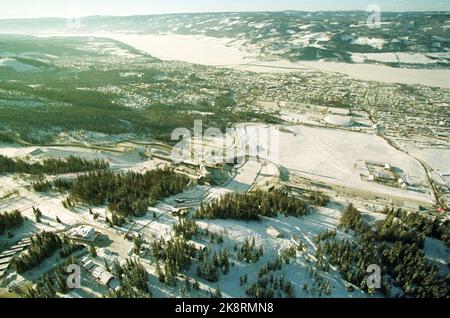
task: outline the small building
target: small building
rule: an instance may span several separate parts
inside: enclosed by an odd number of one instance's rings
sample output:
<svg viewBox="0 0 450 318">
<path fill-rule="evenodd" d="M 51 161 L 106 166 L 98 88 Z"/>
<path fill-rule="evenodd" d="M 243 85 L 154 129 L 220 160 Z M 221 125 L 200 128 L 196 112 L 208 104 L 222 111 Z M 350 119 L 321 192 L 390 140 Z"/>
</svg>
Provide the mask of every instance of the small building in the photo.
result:
<svg viewBox="0 0 450 318">
<path fill-rule="evenodd" d="M 116 278 L 114 278 L 108 282 L 107 286 L 112 289 L 116 291 L 120 288 L 120 281 Z"/>
<path fill-rule="evenodd" d="M 117 260 L 117 255 L 113 254 L 109 249 L 104 248 L 98 250 L 97 253 L 98 256 L 104 259 L 104 261 L 108 263 L 108 264 L 112 264 Z"/>
<path fill-rule="evenodd" d="M 283 238 L 284 236 L 284 234 L 279 230 L 272 226 L 267 229 L 267 233 L 273 238 Z"/>
<path fill-rule="evenodd" d="M 27 237 L 29 238 L 25 238 L 20 241 L 19 242 L 17 245 L 21 245 L 24 244 L 28 246 L 31 245 L 31 238 Z"/>
<path fill-rule="evenodd" d="M 103 271 L 98 278 L 98 279 L 103 285 L 108 286 L 109 282 L 114 279 L 114 276 L 110 273 L 106 271 Z"/>
<path fill-rule="evenodd" d="M 186 217 L 184 216 L 188 215 L 190 208 L 186 207 L 179 207 L 175 208 L 172 208 L 171 212 L 172 216 Z"/>
<path fill-rule="evenodd" d="M 111 288 L 115 290 L 116 290 L 120 287 L 120 283 L 111 273 L 107 271 L 105 267 L 97 265 L 95 265 L 90 259 L 85 265 L 85 267 L 91 267 L 88 271 L 90 272 L 92 276 L 96 279 L 103 285 Z M 92 267 L 90 266 L 93 265 Z"/>
<path fill-rule="evenodd" d="M 12 247 L 11 246 L 10 251 L 14 251 L 14 252 L 18 253 L 22 252 L 25 248 L 24 246 L 14 246 L 16 247 Z"/>
<path fill-rule="evenodd" d="M 29 242 L 24 242 L 26 243 L 22 242 L 17 244 L 10 248 L 12 249 L 20 247 L 25 248 L 31 245 L 31 241 Z"/>
<path fill-rule="evenodd" d="M 199 251 L 205 251 L 207 248 L 207 246 L 203 244 L 202 244 L 191 240 L 186 243 L 191 244 Z"/>
<path fill-rule="evenodd" d="M 99 280 L 102 275 L 104 271 L 104 267 L 102 266 L 95 266 L 92 271 L 92 275 Z"/>
<path fill-rule="evenodd" d="M 74 228 L 70 233 L 70 237 L 76 240 L 87 242 L 94 242 L 96 238 L 96 232 L 94 228 L 93 227 L 85 226 L 79 226 L 81 227 Z"/>
</svg>

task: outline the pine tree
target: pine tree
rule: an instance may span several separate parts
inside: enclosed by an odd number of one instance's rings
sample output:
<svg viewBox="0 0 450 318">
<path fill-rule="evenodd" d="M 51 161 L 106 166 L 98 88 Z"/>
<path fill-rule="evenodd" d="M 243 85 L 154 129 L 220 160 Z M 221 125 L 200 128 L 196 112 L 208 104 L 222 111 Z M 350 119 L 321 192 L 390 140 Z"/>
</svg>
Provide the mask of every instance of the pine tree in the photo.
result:
<svg viewBox="0 0 450 318">
<path fill-rule="evenodd" d="M 97 252 L 95 246 L 92 244 L 90 244 L 89 247 L 89 251 L 92 257 L 95 258 L 97 257 Z"/>
<path fill-rule="evenodd" d="M 200 286 L 198 278 L 198 276 L 196 276 L 193 286 L 193 289 L 197 291 L 198 293 L 200 290 Z"/>
<path fill-rule="evenodd" d="M 221 287 L 217 287 L 217 288 L 214 294 L 214 298 L 222 298 L 222 294 L 220 288 Z"/>
</svg>

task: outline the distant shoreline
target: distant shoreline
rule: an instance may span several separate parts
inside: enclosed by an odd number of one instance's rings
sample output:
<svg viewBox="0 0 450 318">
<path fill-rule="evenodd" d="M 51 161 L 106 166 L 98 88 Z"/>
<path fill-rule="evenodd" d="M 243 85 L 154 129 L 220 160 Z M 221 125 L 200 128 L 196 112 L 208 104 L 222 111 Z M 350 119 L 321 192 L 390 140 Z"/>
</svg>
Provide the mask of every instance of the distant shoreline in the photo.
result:
<svg viewBox="0 0 450 318">
<path fill-rule="evenodd" d="M 312 70 L 344 74 L 358 80 L 374 81 L 386 83 L 396 83 L 414 85 L 423 85 L 450 89 L 450 70 L 428 69 L 415 69 L 395 68 L 383 65 L 372 64 L 313 61 L 292 62 L 284 60 L 266 62 L 258 59 L 254 54 L 244 52 L 238 48 L 228 46 L 222 41 L 212 38 L 201 38 L 197 36 L 165 35 L 151 35 L 100 34 L 92 36 L 103 36 L 126 44 L 162 60 L 171 60 L 211 66 L 224 67 L 255 72 L 281 72 L 285 73 Z M 195 55 L 196 52 L 201 54 Z"/>
<path fill-rule="evenodd" d="M 444 69 L 418 69 L 396 68 L 384 65 L 377 64 L 316 61 L 305 61 L 293 62 L 286 60 L 265 61 L 259 57 L 257 52 L 248 52 L 239 47 L 227 45 L 228 39 L 222 39 L 203 36 L 183 35 L 172 34 L 164 35 L 148 34 L 144 35 L 117 33 L 96 32 L 85 34 L 63 33 L 37 34 L 33 36 L 42 37 L 89 37 L 108 38 L 125 44 L 138 50 L 164 61 L 175 61 L 217 67 L 227 68 L 258 73 L 287 73 L 313 71 L 342 74 L 357 80 L 395 84 L 420 85 L 439 88 L 450 89 L 450 70 Z"/>
</svg>

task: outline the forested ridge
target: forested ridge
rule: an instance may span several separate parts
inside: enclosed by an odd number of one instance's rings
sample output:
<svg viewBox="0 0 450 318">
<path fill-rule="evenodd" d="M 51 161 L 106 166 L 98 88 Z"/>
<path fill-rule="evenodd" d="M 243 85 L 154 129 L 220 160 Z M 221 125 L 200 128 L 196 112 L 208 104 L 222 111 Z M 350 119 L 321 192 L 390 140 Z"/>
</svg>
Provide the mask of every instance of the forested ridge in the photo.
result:
<svg viewBox="0 0 450 318">
<path fill-rule="evenodd" d="M 405 242 L 416 243 L 422 247 L 424 243 L 425 237 L 432 237 L 442 241 L 450 246 L 450 220 L 439 217 L 428 217 L 416 212 L 408 212 L 401 209 L 387 208 L 382 212 L 387 215 L 386 219 L 377 223 L 376 232 L 378 238 L 381 239 L 392 242 L 401 241 Z"/>
<path fill-rule="evenodd" d="M 283 191 L 274 191 L 270 192 L 258 190 L 257 191 L 246 193 L 229 193 L 214 201 L 205 205 L 202 204 L 200 208 L 195 212 L 195 217 L 201 219 L 225 219 L 248 220 L 260 220 L 261 216 L 274 217 L 280 213 L 297 217 L 307 215 L 310 210 L 307 203 L 300 199 Z"/>
<path fill-rule="evenodd" d="M 71 156 L 66 159 L 49 158 L 42 161 L 42 163 L 28 163 L 22 159 L 14 159 L 1 155 L 0 156 L 0 173 L 23 173 L 35 175 L 43 174 L 47 174 L 51 175 L 99 170 L 104 170 L 109 168 L 109 163 L 99 159 L 89 160 L 75 156 Z"/>
<path fill-rule="evenodd" d="M 36 283 L 33 287 L 28 289 L 23 296 L 25 298 L 59 298 L 58 294 L 66 294 L 70 292 L 67 282 L 68 274 L 66 271 L 68 266 L 77 263 L 75 258 L 72 257 L 65 260 L 63 264 L 59 265 L 54 268 L 49 272 L 45 273 Z"/>
<path fill-rule="evenodd" d="M 75 243 L 65 235 L 61 238 L 58 234 L 51 232 L 42 232 L 31 237 L 31 244 L 26 252 L 22 252 L 19 257 L 14 258 L 11 264 L 12 268 L 21 274 L 39 265 L 47 258 L 51 256 L 58 251 L 61 257 L 66 258 L 74 252 L 83 248 L 83 246 Z"/>
<path fill-rule="evenodd" d="M 110 210 L 118 217 L 140 216 L 144 215 L 149 206 L 153 205 L 156 201 L 183 191 L 189 183 L 189 178 L 183 175 L 176 173 L 170 168 L 149 171 L 144 174 L 137 173 L 129 171 L 125 173 L 116 173 L 109 171 L 98 171 L 79 176 L 72 186 L 70 192 L 71 198 L 85 203 L 97 206 L 107 204 Z"/>
<path fill-rule="evenodd" d="M 148 281 L 149 274 L 141 263 L 136 259 L 128 258 L 124 265 L 120 265 L 117 261 L 114 262 L 113 267 L 111 272 L 119 279 L 120 285 L 118 291 L 110 291 L 109 297 L 114 298 L 148 298 L 152 297 L 152 293 L 149 288 Z"/>
<path fill-rule="evenodd" d="M 433 233 L 446 232 L 446 223 L 442 223 L 433 230 L 422 225 L 434 223 L 429 221 L 424 221 L 425 217 L 414 214 L 410 215 L 400 210 L 385 210 L 391 216 L 379 222 L 374 232 L 365 222 L 361 214 L 353 205 L 349 205 L 341 218 L 340 228 L 353 230 L 356 236 L 356 240 L 337 240 L 332 236 L 319 237 L 318 256 L 327 255 L 330 263 L 338 267 L 343 278 L 355 285 L 368 292 L 374 292 L 367 287 L 366 281 L 367 275 L 366 271 L 369 265 L 376 264 L 380 266 L 382 274 L 382 292 L 387 296 L 391 296 L 391 288 L 392 284 L 401 288 L 406 295 L 411 297 L 438 298 L 450 296 L 449 289 L 450 277 L 443 277 L 436 264 L 426 258 L 423 248 L 423 238 Z M 393 222 L 391 218 L 394 214 L 402 218 L 411 227 L 398 226 L 397 221 Z"/>
</svg>

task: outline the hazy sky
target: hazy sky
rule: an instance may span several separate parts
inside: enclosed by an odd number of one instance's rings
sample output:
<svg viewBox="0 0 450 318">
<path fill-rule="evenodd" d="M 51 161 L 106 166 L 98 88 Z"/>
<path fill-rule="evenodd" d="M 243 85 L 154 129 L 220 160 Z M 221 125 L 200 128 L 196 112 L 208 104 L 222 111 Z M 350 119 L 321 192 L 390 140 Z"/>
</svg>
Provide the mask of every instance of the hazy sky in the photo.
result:
<svg viewBox="0 0 450 318">
<path fill-rule="evenodd" d="M 75 1 L 71 0 L 0 0 L 0 18 L 49 17 L 57 16 L 59 17 L 97 15 L 129 15 L 163 13 L 196 12 L 227 11 L 266 11 L 289 10 L 313 11 L 322 10 L 365 10 L 369 4 L 377 4 L 385 11 L 418 11 L 439 10 L 450 11 L 450 0 L 320 0 L 79 0 Z"/>
</svg>

